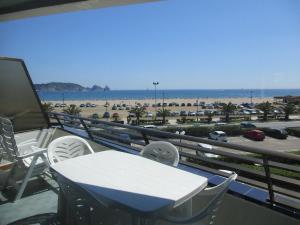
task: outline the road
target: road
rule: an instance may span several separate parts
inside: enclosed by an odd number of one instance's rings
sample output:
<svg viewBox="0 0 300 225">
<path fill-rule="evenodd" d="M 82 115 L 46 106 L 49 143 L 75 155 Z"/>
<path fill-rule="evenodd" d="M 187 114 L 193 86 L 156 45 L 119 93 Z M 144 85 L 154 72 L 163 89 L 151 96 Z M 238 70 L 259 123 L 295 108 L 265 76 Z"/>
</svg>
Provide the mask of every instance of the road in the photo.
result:
<svg viewBox="0 0 300 225">
<path fill-rule="evenodd" d="M 269 127 L 275 129 L 283 129 L 289 127 L 300 127 L 300 120 L 294 120 L 292 121 L 279 121 L 261 122 L 250 122 L 253 123 L 255 126 L 260 127 Z M 169 120 L 170 125 L 174 125 L 178 127 L 192 127 L 196 124 L 178 124 L 177 125 L 176 120 Z M 215 123 L 207 124 L 203 123 L 205 124 L 197 124 L 197 126 L 215 126 Z M 239 123 L 230 123 L 230 125 L 237 125 L 241 123 Z"/>
<path fill-rule="evenodd" d="M 253 122 L 254 125 L 258 127 L 269 127 L 275 129 L 283 129 L 289 127 L 300 127 L 300 121 L 276 121 L 272 122 Z"/>
<path fill-rule="evenodd" d="M 228 137 L 228 143 L 238 144 L 251 147 L 263 148 L 270 149 L 276 151 L 284 152 L 299 151 L 300 149 L 300 138 L 292 136 L 288 136 L 288 138 L 284 140 L 272 138 L 267 136 L 264 141 L 254 141 L 240 136 L 236 137 Z"/>
</svg>

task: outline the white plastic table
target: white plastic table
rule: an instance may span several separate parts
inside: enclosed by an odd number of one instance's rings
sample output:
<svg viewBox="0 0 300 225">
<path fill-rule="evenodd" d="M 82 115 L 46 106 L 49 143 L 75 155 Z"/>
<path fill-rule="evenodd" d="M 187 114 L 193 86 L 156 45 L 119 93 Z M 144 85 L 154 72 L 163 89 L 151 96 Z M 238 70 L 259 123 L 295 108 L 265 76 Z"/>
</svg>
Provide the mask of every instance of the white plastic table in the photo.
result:
<svg viewBox="0 0 300 225">
<path fill-rule="evenodd" d="M 108 150 L 94 154 L 86 155 L 56 163 L 50 167 L 57 173 L 68 179 L 80 187 L 100 202 L 106 201 L 110 203 L 118 204 L 129 211 L 140 216 L 159 215 L 159 213 L 177 206 L 188 200 L 198 193 L 207 186 L 207 178 L 190 173 L 140 156 L 112 150 Z"/>
</svg>

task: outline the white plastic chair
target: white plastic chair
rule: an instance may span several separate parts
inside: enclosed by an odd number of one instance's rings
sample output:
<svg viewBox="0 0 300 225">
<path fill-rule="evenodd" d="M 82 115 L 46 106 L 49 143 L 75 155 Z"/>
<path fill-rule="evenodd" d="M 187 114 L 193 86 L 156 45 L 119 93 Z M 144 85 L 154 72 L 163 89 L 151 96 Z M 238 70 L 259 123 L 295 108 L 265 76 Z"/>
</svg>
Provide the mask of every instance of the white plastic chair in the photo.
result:
<svg viewBox="0 0 300 225">
<path fill-rule="evenodd" d="M 164 164 L 171 165 L 176 167 L 178 165 L 179 161 L 179 153 L 176 147 L 172 144 L 168 142 L 162 141 L 157 141 L 151 143 L 144 147 L 142 151 L 141 150 L 141 155 L 146 158 L 163 163 Z"/>
<path fill-rule="evenodd" d="M 204 220 L 210 225 L 213 224 L 216 217 L 216 214 L 222 202 L 223 198 L 229 187 L 230 183 L 236 179 L 238 174 L 232 172 L 232 175 L 225 180 L 225 181 L 218 185 L 213 187 L 206 188 L 194 197 L 199 201 L 203 200 L 204 201 L 206 200 L 205 206 L 201 208 L 202 209 L 193 215 L 192 216 L 192 208 L 188 206 L 193 202 L 188 201 L 179 206 L 172 211 L 162 219 L 171 223 L 180 224 L 198 223 L 199 225 L 204 224 L 200 222 Z M 176 211 L 187 211 L 186 208 L 190 211 L 188 216 L 175 216 L 177 215 Z M 207 202 L 207 197 L 209 199 Z"/>
<path fill-rule="evenodd" d="M 48 158 L 50 162 L 50 164 L 52 164 L 72 158 L 80 156 L 87 154 L 93 154 L 94 152 L 90 145 L 89 144 L 85 139 L 75 136 L 64 136 L 54 140 L 49 144 L 48 149 Z"/>
<path fill-rule="evenodd" d="M 11 185 L 15 187 L 18 191 L 18 192 L 15 198 L 15 201 L 21 198 L 24 191 L 30 178 L 36 176 L 43 174 L 49 166 L 48 160 L 45 154 L 46 154 L 47 149 L 37 147 L 39 143 L 34 141 L 25 141 L 19 144 L 16 143 L 15 138 L 13 126 L 11 121 L 7 118 L 0 117 L 0 134 L 2 137 L 2 145 L 4 149 L 10 160 L 18 164 L 14 167 L 11 175 L 8 180 L 7 185 Z M 21 169 L 25 174 L 20 188 L 15 177 L 16 169 Z"/>
</svg>

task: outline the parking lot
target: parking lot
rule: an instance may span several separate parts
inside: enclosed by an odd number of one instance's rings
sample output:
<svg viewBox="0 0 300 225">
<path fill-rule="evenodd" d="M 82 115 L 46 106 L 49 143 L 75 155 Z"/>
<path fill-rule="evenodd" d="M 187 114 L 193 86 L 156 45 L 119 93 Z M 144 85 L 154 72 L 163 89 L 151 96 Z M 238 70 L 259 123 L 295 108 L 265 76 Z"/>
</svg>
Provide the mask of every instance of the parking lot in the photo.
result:
<svg viewBox="0 0 300 225">
<path fill-rule="evenodd" d="M 242 136 L 238 136 L 234 137 L 228 137 L 228 143 L 237 144 L 252 147 L 263 148 L 272 150 L 276 151 L 285 152 L 300 151 L 300 138 L 292 136 L 288 136 L 288 138 L 284 140 L 272 138 L 267 136 L 266 137 L 264 141 L 254 141 L 246 138 Z M 214 149 L 221 149 L 225 151 L 243 155 L 244 154 L 249 154 L 249 152 L 244 153 L 241 151 L 236 150 L 228 148 L 219 147 L 217 146 L 213 146 Z M 182 148 L 179 148 L 180 151 L 184 151 L 184 152 L 192 154 L 196 154 L 194 150 Z M 184 143 L 195 144 L 195 143 L 189 141 L 183 140 L 181 141 Z"/>
<path fill-rule="evenodd" d="M 236 137 L 228 137 L 228 143 L 231 143 L 238 144 L 246 146 L 262 148 L 271 149 L 271 150 L 284 152 L 286 151 L 288 152 L 293 151 L 300 150 L 300 138 L 292 136 L 288 136 L 288 138 L 284 140 L 273 138 L 266 136 L 265 140 L 263 141 L 254 141 L 240 136 Z"/>
</svg>

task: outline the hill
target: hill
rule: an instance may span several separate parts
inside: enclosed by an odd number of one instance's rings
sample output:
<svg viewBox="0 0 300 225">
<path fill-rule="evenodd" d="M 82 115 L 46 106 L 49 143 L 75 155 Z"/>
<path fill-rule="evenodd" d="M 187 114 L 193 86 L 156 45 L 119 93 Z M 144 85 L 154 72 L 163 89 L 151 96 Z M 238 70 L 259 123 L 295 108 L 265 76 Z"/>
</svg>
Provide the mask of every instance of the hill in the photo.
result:
<svg viewBox="0 0 300 225">
<path fill-rule="evenodd" d="M 40 84 L 36 84 L 34 85 L 37 91 L 47 91 L 51 92 L 60 91 L 72 91 L 76 92 L 81 91 L 108 91 L 111 89 L 106 85 L 105 87 L 97 86 L 99 85 L 94 85 L 91 87 L 84 87 L 78 84 L 73 83 L 55 82 L 49 82 L 51 83 Z"/>
</svg>

